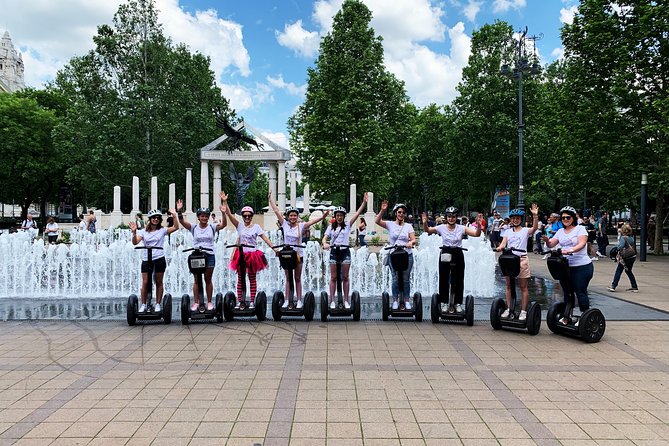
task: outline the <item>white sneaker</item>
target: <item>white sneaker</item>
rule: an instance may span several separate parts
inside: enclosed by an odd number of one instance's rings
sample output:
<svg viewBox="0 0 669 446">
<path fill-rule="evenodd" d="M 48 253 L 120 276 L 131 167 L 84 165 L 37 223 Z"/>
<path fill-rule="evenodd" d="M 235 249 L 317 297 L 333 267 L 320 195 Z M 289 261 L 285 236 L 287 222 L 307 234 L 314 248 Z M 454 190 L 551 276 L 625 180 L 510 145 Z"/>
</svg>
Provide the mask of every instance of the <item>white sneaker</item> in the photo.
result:
<svg viewBox="0 0 669 446">
<path fill-rule="evenodd" d="M 510 314 L 510 310 L 508 308 L 502 313 L 501 317 L 504 318 L 508 318 Z"/>
<path fill-rule="evenodd" d="M 154 312 L 159 313 L 161 311 L 161 307 L 159 303 L 155 304 L 154 308 Z"/>
<path fill-rule="evenodd" d="M 253 300 L 251 303 L 250 301 L 249 308 L 251 309 L 255 309 L 255 304 Z"/>
<path fill-rule="evenodd" d="M 348 301 L 344 301 L 344 308 L 346 309 L 350 309 L 351 307 L 349 302 Z"/>
<path fill-rule="evenodd" d="M 237 300 L 239 301 L 236 302 L 235 309 L 237 309 L 241 308 L 241 301 Z"/>
<path fill-rule="evenodd" d="M 288 308 L 289 303 L 287 298 L 286 300 L 285 298 L 283 305 L 282 303 L 282 308 L 284 309 Z"/>
<path fill-rule="evenodd" d="M 597 256 L 600 257 L 606 257 L 606 256 L 598 252 L 597 251 Z"/>
<path fill-rule="evenodd" d="M 198 303 L 193 303 L 191 306 L 191 311 L 197 311 L 199 306 Z"/>
<path fill-rule="evenodd" d="M 335 309 L 336 307 L 336 305 L 334 301 L 331 301 L 330 304 L 330 309 Z"/>
<path fill-rule="evenodd" d="M 461 304 L 456 304 L 456 311 L 457 313 L 461 313 L 463 312 L 463 308 L 462 308 Z"/>
<path fill-rule="evenodd" d="M 392 304 L 392 308 L 393 310 L 397 310 L 399 308 L 399 304 L 397 300 L 394 300 Z"/>
<path fill-rule="evenodd" d="M 440 304 L 441 310 L 441 312 L 447 312 L 449 307 L 448 303 L 442 303 Z"/>
<path fill-rule="evenodd" d="M 141 304 L 138 311 L 139 313 L 143 313 L 146 312 L 147 307 L 146 304 Z"/>
<path fill-rule="evenodd" d="M 412 308 L 412 304 L 410 300 L 406 300 L 408 301 L 405 301 L 405 309 L 407 310 L 411 310 Z"/>
<path fill-rule="evenodd" d="M 296 308 L 299 309 L 303 308 L 303 304 L 302 300 L 298 300 L 297 303 Z"/>
<path fill-rule="evenodd" d="M 207 310 L 210 311 L 214 309 L 214 305 L 213 302 L 208 302 L 207 305 Z"/>
<path fill-rule="evenodd" d="M 599 257 L 591 257 L 591 260 L 594 261 L 598 261 L 599 259 Z"/>
<path fill-rule="evenodd" d="M 527 312 L 524 310 L 522 310 L 519 317 L 519 321 L 525 321 L 527 318 Z"/>
<path fill-rule="evenodd" d="M 549 255 L 550 254 L 545 254 L 542 258 L 542 260 L 544 260 L 548 259 Z"/>
</svg>

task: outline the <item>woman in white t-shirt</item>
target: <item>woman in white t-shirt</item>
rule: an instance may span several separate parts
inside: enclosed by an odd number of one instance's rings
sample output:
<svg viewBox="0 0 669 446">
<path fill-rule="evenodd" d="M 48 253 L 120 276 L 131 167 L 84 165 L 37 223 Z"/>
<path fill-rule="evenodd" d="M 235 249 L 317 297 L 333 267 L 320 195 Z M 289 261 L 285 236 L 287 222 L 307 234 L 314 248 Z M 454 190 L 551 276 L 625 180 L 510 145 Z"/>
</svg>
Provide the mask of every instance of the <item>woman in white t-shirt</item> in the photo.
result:
<svg viewBox="0 0 669 446">
<path fill-rule="evenodd" d="M 328 211 L 320 217 L 316 217 L 306 222 L 299 221 L 299 210 L 289 206 L 282 215 L 270 192 L 268 194 L 269 205 L 277 217 L 279 225 L 282 231 L 284 243 L 290 245 L 300 245 L 304 242 L 302 236 L 307 229 L 314 224 L 321 221 L 327 217 Z M 297 264 L 294 273 L 296 305 L 298 309 L 303 308 L 302 295 L 302 285 L 301 278 L 302 272 L 303 248 L 297 247 L 293 247 L 297 253 Z M 290 271 L 285 269 L 286 281 L 286 298 L 283 304 L 283 308 L 287 308 L 289 303 L 288 297 L 290 290 Z"/>
<path fill-rule="evenodd" d="M 349 276 L 351 257 L 349 246 L 349 238 L 351 231 L 351 227 L 362 212 L 367 203 L 368 196 L 365 192 L 361 205 L 349 221 L 345 223 L 346 213 L 345 208 L 341 207 L 334 208 L 334 222 L 327 229 L 324 235 L 322 246 L 324 250 L 329 250 L 331 246 L 346 246 L 346 248 L 342 248 L 340 253 L 343 257 L 341 269 L 344 300 L 344 307 L 350 310 L 349 295 Z M 335 291 L 337 279 L 336 260 L 336 252 L 334 250 L 330 252 L 329 262 L 330 268 L 330 309 L 336 308 L 335 299 Z"/>
<path fill-rule="evenodd" d="M 445 252 L 450 253 L 452 257 L 450 263 L 455 263 L 455 272 L 454 277 L 451 277 L 451 267 L 449 263 L 439 262 L 440 287 L 439 292 L 441 307 L 441 312 L 447 311 L 451 313 L 455 312 L 459 313 L 463 312 L 462 304 L 464 296 L 464 283 L 465 263 L 462 248 L 462 241 L 466 234 L 478 238 L 481 234 L 481 224 L 476 227 L 467 227 L 457 224 L 458 209 L 452 206 L 445 210 L 446 223 L 438 225 L 435 227 L 429 227 L 426 212 L 422 213 L 423 230 L 429 234 L 439 234 L 442 238 L 442 246 L 446 248 Z M 449 282 L 454 293 L 454 303 L 455 307 L 449 307 Z"/>
<path fill-rule="evenodd" d="M 207 208 L 197 208 L 196 215 L 198 222 L 196 225 L 191 225 L 188 221 L 184 220 L 182 211 L 183 207 L 183 203 L 180 198 L 177 202 L 178 221 L 185 229 L 190 231 L 193 236 L 193 248 L 206 248 L 202 251 L 206 258 L 206 268 L 204 276 L 207 299 L 207 310 L 211 311 L 214 307 L 212 300 L 213 292 L 213 287 L 212 278 L 215 266 L 215 261 L 214 246 L 216 233 L 227 225 L 227 221 L 224 214 L 219 224 L 214 224 L 209 222 L 211 211 Z M 194 279 L 193 288 L 194 303 L 190 306 L 192 311 L 196 311 L 198 307 L 197 297 L 199 294 L 198 281 Z M 223 214 L 227 206 L 225 202 L 219 208 Z"/>
<path fill-rule="evenodd" d="M 531 211 L 533 218 L 533 224 L 531 228 L 521 226 L 524 213 L 523 209 L 514 209 L 509 213 L 510 223 L 510 228 L 503 232 L 502 237 L 502 241 L 495 251 L 502 251 L 505 247 L 514 248 L 522 251 L 511 251 L 512 254 L 520 257 L 520 272 L 516 278 L 521 290 L 521 312 L 519 316 L 519 321 L 525 321 L 527 317 L 527 307 L 529 299 L 528 290 L 528 283 L 531 276 L 527 252 L 528 240 L 538 228 L 538 208 L 536 204 L 532 204 Z M 512 310 L 511 305 L 511 277 L 505 277 L 506 281 L 506 298 L 507 308 L 501 316 L 503 318 L 508 318 Z"/>
<path fill-rule="evenodd" d="M 161 312 L 160 304 L 162 300 L 164 289 L 163 282 L 163 278 L 166 267 L 166 262 L 163 249 L 152 250 L 152 256 L 153 270 L 151 270 L 148 260 L 148 250 L 142 250 L 142 254 L 143 258 L 141 266 L 142 279 L 141 302 L 138 312 L 143 314 L 147 309 L 146 301 L 147 295 L 151 290 L 148 289 L 149 279 L 149 274 L 154 274 L 156 290 L 156 304 L 154 307 L 154 312 Z M 138 225 L 136 221 L 128 223 L 132 233 L 132 241 L 133 245 L 137 245 L 140 241 L 144 241 L 144 246 L 149 247 L 163 247 L 165 236 L 172 233 L 178 229 L 178 223 L 169 228 L 162 227 L 162 214 L 159 210 L 153 209 L 148 214 L 149 221 L 145 228 L 138 231 Z M 176 214 L 174 209 L 170 209 L 170 214 L 174 217 Z"/>
<path fill-rule="evenodd" d="M 45 228 L 45 233 L 47 236 L 49 244 L 55 244 L 57 240 L 58 236 L 58 232 L 59 228 L 53 217 L 48 217 L 47 224 Z"/>
<path fill-rule="evenodd" d="M 587 246 L 588 234 L 585 227 L 577 224 L 576 210 L 570 206 L 564 206 L 560 212 L 560 218 L 563 225 L 550 239 L 546 236 L 541 237 L 550 249 L 559 244 L 569 264 L 570 280 L 570 285 L 578 300 L 581 313 L 589 309 L 588 285 L 593 276 L 594 270 L 591 259 L 588 255 L 586 247 Z M 570 323 L 571 314 L 566 316 L 559 322 L 565 325 Z"/>
<path fill-rule="evenodd" d="M 407 213 L 407 208 L 405 204 L 401 203 L 396 204 L 393 208 L 392 213 L 395 217 L 395 221 L 385 221 L 381 219 L 388 207 L 388 200 L 383 200 L 379 212 L 376 216 L 375 223 L 379 226 L 387 230 L 389 234 L 389 245 L 393 246 L 397 245 L 406 247 L 406 252 L 409 254 L 408 267 L 402 274 L 402 278 L 404 285 L 404 305 L 407 310 L 412 310 L 412 300 L 410 297 L 410 275 L 413 267 L 414 259 L 412 249 L 416 241 L 415 232 L 412 225 L 404 221 Z M 392 310 L 398 309 L 399 285 L 397 275 L 393 268 L 392 263 L 388 260 L 388 266 L 393 270 L 392 279 L 391 290 L 393 297 Z"/>
</svg>

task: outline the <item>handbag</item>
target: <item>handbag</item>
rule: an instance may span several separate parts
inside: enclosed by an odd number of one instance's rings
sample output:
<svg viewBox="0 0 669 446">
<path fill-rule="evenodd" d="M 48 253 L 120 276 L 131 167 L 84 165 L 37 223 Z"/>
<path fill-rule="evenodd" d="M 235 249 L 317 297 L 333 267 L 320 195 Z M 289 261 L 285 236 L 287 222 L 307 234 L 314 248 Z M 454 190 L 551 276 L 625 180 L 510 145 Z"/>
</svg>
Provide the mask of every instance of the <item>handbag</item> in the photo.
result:
<svg viewBox="0 0 669 446">
<path fill-rule="evenodd" d="M 622 260 L 626 260 L 631 259 L 636 257 L 637 253 L 635 247 L 630 244 L 627 240 L 627 238 L 625 238 L 625 246 L 622 248 L 618 250 L 618 255 Z"/>
</svg>

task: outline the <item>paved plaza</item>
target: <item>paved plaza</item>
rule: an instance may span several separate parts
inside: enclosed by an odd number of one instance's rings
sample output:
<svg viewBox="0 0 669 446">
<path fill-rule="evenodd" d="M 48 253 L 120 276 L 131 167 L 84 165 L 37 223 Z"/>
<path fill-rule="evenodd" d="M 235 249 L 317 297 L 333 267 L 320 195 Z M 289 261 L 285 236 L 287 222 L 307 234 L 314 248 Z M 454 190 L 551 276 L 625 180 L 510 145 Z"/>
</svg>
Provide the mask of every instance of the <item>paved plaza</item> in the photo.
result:
<svg viewBox="0 0 669 446">
<path fill-rule="evenodd" d="M 669 445 L 669 321 L 609 321 L 603 340 L 595 345 L 552 334 L 543 322 L 539 335 L 493 330 L 487 320 L 477 321 L 474 326 L 412 321 L 311 321 L 237 321 L 230 323 L 181 325 L 177 320 L 170 325 L 151 324 L 128 327 L 124 321 L 13 321 L 0 323 L 0 445 L 281 445 Z M 599 260 L 590 291 L 669 311 L 666 282 L 669 271 L 669 258 L 648 257 L 648 262 L 634 264 L 641 293 L 607 292 L 613 273 L 614 262 Z M 532 254 L 531 263 L 535 275 L 549 277 L 544 261 Z M 627 288 L 627 278 L 623 276 L 619 289 Z"/>
</svg>

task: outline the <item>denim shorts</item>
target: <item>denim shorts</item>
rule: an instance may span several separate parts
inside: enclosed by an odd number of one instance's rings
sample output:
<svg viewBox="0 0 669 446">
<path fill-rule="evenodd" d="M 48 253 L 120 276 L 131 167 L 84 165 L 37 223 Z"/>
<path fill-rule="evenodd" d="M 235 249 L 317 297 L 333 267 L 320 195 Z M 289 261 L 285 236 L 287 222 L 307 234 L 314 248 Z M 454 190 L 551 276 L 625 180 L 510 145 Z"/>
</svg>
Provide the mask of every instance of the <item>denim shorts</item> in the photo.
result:
<svg viewBox="0 0 669 446">
<path fill-rule="evenodd" d="M 153 268 L 155 273 L 164 273 L 166 269 L 166 262 L 165 257 L 160 257 L 160 258 L 153 260 Z M 142 261 L 141 268 L 141 273 L 150 273 L 152 272 L 149 267 L 149 261 Z"/>
<path fill-rule="evenodd" d="M 205 251 L 206 261 L 206 268 L 214 268 L 215 266 L 216 261 L 215 260 L 215 254 L 211 253 L 206 253 Z"/>
<path fill-rule="evenodd" d="M 341 249 L 342 264 L 350 264 L 351 262 L 351 254 L 350 249 Z M 329 264 L 333 265 L 337 263 L 336 260 L 336 256 L 337 254 L 335 249 L 331 249 L 330 254 L 329 260 Z"/>
</svg>

